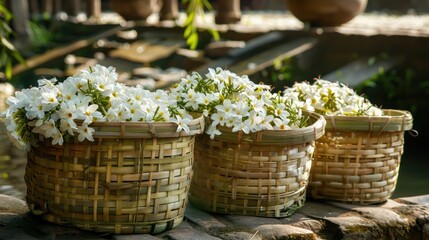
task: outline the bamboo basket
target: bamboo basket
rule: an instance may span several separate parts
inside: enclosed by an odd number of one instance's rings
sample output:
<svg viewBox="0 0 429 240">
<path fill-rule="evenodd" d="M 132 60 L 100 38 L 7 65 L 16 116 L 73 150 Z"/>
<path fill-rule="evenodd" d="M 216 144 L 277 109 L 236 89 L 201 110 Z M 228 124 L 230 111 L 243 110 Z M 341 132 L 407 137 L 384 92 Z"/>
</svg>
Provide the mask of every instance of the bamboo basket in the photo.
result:
<svg viewBox="0 0 429 240">
<path fill-rule="evenodd" d="M 384 110 L 384 116 L 376 117 L 324 116 L 327 122 L 325 135 L 316 141 L 316 146 L 308 190 L 308 194 L 314 199 L 323 199 L 363 205 L 384 202 L 391 196 L 395 189 L 400 165 L 401 156 L 403 152 L 404 138 L 404 131 L 412 129 L 413 116 L 407 111 L 395 110 Z"/>
<path fill-rule="evenodd" d="M 94 142 L 79 142 L 75 139 L 63 145 L 52 145 L 49 139 L 45 140 L 41 138 L 37 147 L 32 147 L 29 153 L 25 176 L 27 188 L 27 202 L 33 213 L 42 215 L 43 219 L 54 223 L 71 225 L 86 230 L 119 234 L 146 233 L 152 234 L 162 232 L 178 226 L 182 222 L 193 172 L 194 146 L 195 135 L 203 131 L 204 119 L 200 116 L 189 123 L 190 133 L 176 132 L 177 127 L 175 123 L 104 122 L 90 124 L 95 129 Z"/>
<path fill-rule="evenodd" d="M 304 205 L 305 193 L 311 166 L 311 160 L 314 149 L 314 141 L 323 135 L 324 131 L 325 121 L 321 115 L 307 113 L 310 117 L 310 126 L 294 130 L 270 130 L 247 134 L 240 132 L 233 132 L 228 128 L 219 129 L 223 133 L 212 140 L 205 134 L 197 136 L 195 151 L 195 162 L 194 169 L 195 175 L 192 181 L 189 198 L 191 204 L 206 211 L 218 213 L 270 217 L 282 217 L 291 215 L 298 208 Z"/>
</svg>

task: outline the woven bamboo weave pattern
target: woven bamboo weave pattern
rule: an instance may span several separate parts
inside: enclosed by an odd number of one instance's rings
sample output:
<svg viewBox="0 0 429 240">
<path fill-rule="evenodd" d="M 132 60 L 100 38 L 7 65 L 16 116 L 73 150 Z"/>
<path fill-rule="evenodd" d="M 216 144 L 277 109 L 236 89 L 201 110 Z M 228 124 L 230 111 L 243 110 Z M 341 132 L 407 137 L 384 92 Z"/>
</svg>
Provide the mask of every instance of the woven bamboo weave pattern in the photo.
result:
<svg viewBox="0 0 429 240">
<path fill-rule="evenodd" d="M 49 140 L 40 139 L 39 147 L 33 147 L 29 153 L 25 176 L 27 187 L 27 202 L 34 213 L 42 215 L 45 220 L 60 224 L 69 224 L 83 229 L 100 232 L 110 232 L 119 234 L 138 233 L 158 233 L 178 226 L 182 221 L 187 201 L 187 197 L 193 173 L 194 149 L 195 136 L 132 138 L 99 137 L 100 133 L 93 142 L 80 142 L 76 141 L 67 143 L 61 146 L 51 145 Z M 202 131 L 203 126 L 197 120 L 196 125 L 200 124 L 198 132 Z M 123 136 L 134 134 L 123 132 Z M 177 135 L 175 131 L 170 135 Z M 160 130 L 158 125 L 155 129 Z"/>
<path fill-rule="evenodd" d="M 251 136 L 240 133 L 222 133 L 219 138 L 211 139 L 206 135 L 197 136 L 195 151 L 195 161 L 194 166 L 195 174 L 193 178 L 189 197 L 192 204 L 207 211 L 221 213 L 271 217 L 282 217 L 291 215 L 295 210 L 303 205 L 305 200 L 305 193 L 311 166 L 311 160 L 314 149 L 314 140 L 323 135 L 324 125 L 324 120 L 313 115 L 314 119 L 311 127 L 302 131 L 305 136 L 310 128 L 313 132 L 308 137 L 298 136 L 297 131 L 292 132 L 295 143 L 291 144 L 282 143 L 278 138 L 274 140 L 279 142 L 267 144 L 262 137 L 255 133 Z M 281 135 L 285 140 L 288 136 L 287 131 L 278 131 L 277 135 Z"/>
<path fill-rule="evenodd" d="M 401 157 L 403 153 L 404 139 L 404 131 L 412 129 L 412 120 L 411 115 L 407 112 L 403 112 L 402 118 L 399 111 L 388 110 L 384 113 L 396 113 L 394 119 L 384 118 L 384 125 L 381 120 L 379 126 L 385 126 L 370 129 L 368 123 L 373 120 L 367 118 L 359 125 L 357 119 L 351 120 L 355 122 L 352 128 L 362 129 L 366 126 L 366 130 L 347 130 L 345 125 L 340 128 L 333 129 L 333 125 L 327 125 L 326 132 L 324 136 L 316 141 L 316 146 L 308 191 L 312 198 L 319 199 L 325 199 L 357 204 L 364 204 L 379 203 L 385 201 L 391 196 L 395 189 L 399 172 Z M 327 118 L 327 122 L 331 121 Z"/>
</svg>

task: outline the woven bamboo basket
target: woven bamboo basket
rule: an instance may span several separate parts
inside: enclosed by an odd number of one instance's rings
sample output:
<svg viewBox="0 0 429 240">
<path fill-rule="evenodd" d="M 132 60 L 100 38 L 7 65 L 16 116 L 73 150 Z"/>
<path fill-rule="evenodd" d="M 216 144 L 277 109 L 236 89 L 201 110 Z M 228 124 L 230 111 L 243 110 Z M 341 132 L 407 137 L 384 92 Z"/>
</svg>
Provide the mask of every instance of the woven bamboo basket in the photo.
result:
<svg viewBox="0 0 429 240">
<path fill-rule="evenodd" d="M 404 132 L 411 129 L 413 120 L 412 116 L 408 111 L 394 110 L 384 110 L 385 116 L 377 117 L 366 117 L 324 116 L 327 122 L 325 135 L 316 141 L 316 146 L 308 190 L 308 194 L 315 199 L 323 199 L 363 205 L 384 202 L 393 194 L 396 185 L 404 143 Z"/>
<path fill-rule="evenodd" d="M 195 173 L 190 190 L 190 203 L 206 211 L 218 213 L 270 217 L 282 217 L 291 215 L 295 210 L 303 205 L 305 200 L 305 193 L 310 172 L 312 155 L 314 150 L 314 141 L 323 135 L 324 131 L 325 121 L 321 115 L 308 113 L 310 117 L 310 126 L 294 130 L 270 130 L 247 134 L 240 132 L 233 132 L 228 128 L 219 129 L 223 133 L 212 140 L 208 135 L 204 134 L 197 136 L 195 151 L 195 162 L 194 169 Z"/>
<path fill-rule="evenodd" d="M 193 171 L 195 135 L 201 133 L 204 127 L 204 119 L 200 116 L 189 123 L 190 133 L 176 132 L 177 127 L 176 123 L 140 123 L 136 122 L 92 123 L 91 127 L 95 129 L 94 142 L 79 142 L 75 139 L 63 145 L 52 145 L 49 140 L 40 139 L 39 145 L 29 151 L 25 177 L 27 188 L 27 202 L 33 213 L 42 215 L 43 219 L 54 223 L 71 225 L 86 230 L 120 234 L 143 233 L 159 233 L 175 227 L 182 223 Z"/>
</svg>

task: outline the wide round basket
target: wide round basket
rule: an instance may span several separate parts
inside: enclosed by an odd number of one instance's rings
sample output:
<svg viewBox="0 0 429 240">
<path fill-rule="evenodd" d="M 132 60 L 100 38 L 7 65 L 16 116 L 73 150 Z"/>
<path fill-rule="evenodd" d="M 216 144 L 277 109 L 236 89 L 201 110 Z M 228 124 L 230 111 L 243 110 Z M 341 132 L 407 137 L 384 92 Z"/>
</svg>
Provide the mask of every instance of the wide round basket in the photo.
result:
<svg viewBox="0 0 429 240">
<path fill-rule="evenodd" d="M 324 116 L 327 122 L 325 135 L 316 141 L 316 146 L 308 191 L 309 195 L 315 199 L 324 199 L 356 204 L 368 204 L 384 202 L 393 194 L 396 185 L 404 143 L 404 132 L 411 129 L 413 120 L 412 116 L 408 111 L 394 110 L 384 110 L 384 116 L 378 117 L 357 117 L 335 116 Z"/>
<path fill-rule="evenodd" d="M 27 203 L 34 214 L 39 214 L 47 221 L 59 224 L 65 224 L 97 232 L 107 232 L 119 234 L 142 233 L 158 233 L 176 227 L 182 222 L 193 172 L 194 146 L 195 135 L 203 131 L 204 119 L 200 117 L 191 121 L 189 134 L 183 132 L 176 132 L 177 127 L 176 123 L 156 123 L 118 122 L 94 123 L 90 125 L 95 129 L 94 142 L 79 142 L 75 139 L 61 146 L 51 144 L 49 140 L 40 139 L 39 146 L 30 148 L 25 176 L 27 188 Z"/>
<path fill-rule="evenodd" d="M 324 134 L 325 121 L 321 115 L 307 113 L 310 117 L 310 125 L 304 128 L 292 130 L 270 130 L 247 134 L 240 132 L 233 132 L 228 128 L 221 129 L 222 134 L 212 140 L 208 135 L 204 134 L 197 136 L 195 151 L 195 162 L 194 169 L 195 175 L 192 181 L 189 198 L 191 204 L 206 211 L 218 213 L 270 217 L 282 217 L 291 215 L 298 208 L 304 205 L 305 194 L 311 167 L 311 161 L 314 149 L 314 141 Z"/>
</svg>

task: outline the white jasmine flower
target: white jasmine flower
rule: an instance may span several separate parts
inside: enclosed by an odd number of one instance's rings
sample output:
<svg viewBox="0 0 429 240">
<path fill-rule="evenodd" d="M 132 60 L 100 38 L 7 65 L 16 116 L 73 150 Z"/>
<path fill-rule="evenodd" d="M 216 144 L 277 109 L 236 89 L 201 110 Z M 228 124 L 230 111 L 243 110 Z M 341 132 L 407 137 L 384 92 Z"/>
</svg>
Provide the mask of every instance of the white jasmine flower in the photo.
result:
<svg viewBox="0 0 429 240">
<path fill-rule="evenodd" d="M 216 125 L 212 125 L 214 124 L 210 125 L 208 129 L 206 130 L 206 134 L 208 134 L 209 135 L 211 139 L 214 139 L 215 136 L 221 135 L 221 132 L 217 129 Z"/>
<path fill-rule="evenodd" d="M 53 119 L 49 119 L 49 120 L 44 122 L 39 128 L 41 133 L 47 138 L 49 138 L 56 134 L 58 134 L 61 132 L 57 129 L 55 121 Z"/>
<path fill-rule="evenodd" d="M 59 145 L 63 145 L 64 141 L 63 136 L 60 132 L 57 133 L 52 136 L 52 144 L 54 145 L 58 144 Z"/>
<path fill-rule="evenodd" d="M 57 106 L 59 103 L 57 99 L 57 94 L 54 92 L 46 92 L 42 93 L 42 95 L 43 98 L 42 103 L 47 105 L 51 107 L 51 109 Z"/>
<path fill-rule="evenodd" d="M 286 122 L 283 120 L 279 118 L 275 118 L 273 121 L 275 125 L 274 128 L 274 129 L 279 130 L 285 130 L 290 129 L 292 128 L 288 126 L 288 122 Z"/>
<path fill-rule="evenodd" d="M 210 126 L 206 129 L 206 133 L 213 137 L 220 133 L 217 128 L 222 125 L 231 128 L 233 132 L 240 131 L 247 133 L 265 130 L 272 130 L 275 124 L 272 120 L 276 117 L 289 119 L 283 123 L 287 124 L 290 118 L 294 118 L 294 123 L 290 122 L 294 127 L 300 127 L 305 126 L 306 122 L 294 101 L 301 103 L 296 95 L 291 99 L 283 99 L 281 95 L 270 93 L 271 87 L 267 85 L 260 84 L 256 84 L 249 79 L 248 76 L 240 76 L 227 70 L 219 68 L 214 69 L 209 68 L 207 73 L 203 77 L 196 72 L 182 79 L 171 92 L 179 106 L 183 106 L 189 111 L 196 111 L 200 112 L 211 120 Z"/>
<path fill-rule="evenodd" d="M 130 117 L 131 119 L 131 114 L 128 108 L 123 105 L 120 105 L 118 109 L 117 107 L 116 116 L 118 117 L 114 120 L 119 121 L 127 121 Z"/>
<path fill-rule="evenodd" d="M 198 109 L 198 104 L 197 100 L 198 96 L 194 89 L 189 89 L 186 93 L 182 93 L 181 96 L 186 103 L 185 107 L 188 107 L 194 110 Z"/>
<path fill-rule="evenodd" d="M 232 101 L 228 99 L 227 99 L 222 103 L 224 104 L 216 106 L 216 109 L 219 113 L 219 111 L 223 113 L 227 116 L 231 115 L 236 106 L 230 102 Z"/>
<path fill-rule="evenodd" d="M 59 83 L 54 79 L 42 79 L 38 81 L 38 87 L 33 87 L 16 92 L 14 96 L 8 98 L 6 102 L 10 107 L 0 115 L 6 117 L 5 122 L 10 138 L 24 146 L 31 144 L 37 144 L 38 135 L 42 135 L 46 138 L 52 138 L 52 144 L 63 144 L 67 135 L 77 137 L 78 141 L 94 141 L 93 135 L 94 129 L 89 127 L 90 123 L 102 121 L 148 121 L 152 122 L 169 121 L 174 116 L 181 116 L 175 119 L 182 131 L 189 132 L 188 124 L 192 116 L 188 114 L 182 105 L 178 106 L 178 100 L 183 99 L 179 96 L 185 92 L 177 91 L 171 94 L 163 90 L 158 90 L 153 93 L 139 86 L 131 87 L 116 82 L 118 76 L 114 68 L 97 65 L 83 70 Z M 193 74 L 191 82 L 196 82 L 199 74 Z M 78 126 L 78 121 L 83 121 L 82 125 Z"/>
<path fill-rule="evenodd" d="M 260 127 L 260 125 L 262 121 L 262 117 L 257 114 L 256 111 L 253 110 L 249 112 L 249 114 L 248 118 L 244 121 L 244 126 L 248 126 L 247 127 L 250 131 L 255 132 L 261 130 Z"/>
<path fill-rule="evenodd" d="M 73 102 L 62 102 L 60 106 L 61 106 L 59 110 L 58 111 L 58 115 L 61 119 L 62 120 L 66 121 L 71 127 L 76 127 L 75 118 L 76 120 L 78 116 L 76 107 Z"/>
<path fill-rule="evenodd" d="M 190 119 L 186 118 L 183 118 L 183 119 L 179 116 L 174 117 L 176 118 L 172 118 L 172 122 L 176 123 L 178 126 L 176 131 L 179 132 L 183 130 L 184 131 L 189 134 L 190 132 L 190 130 L 188 124 L 190 123 Z"/>
<path fill-rule="evenodd" d="M 94 116 L 97 117 L 98 114 L 100 113 L 95 111 L 98 109 L 98 105 L 96 104 L 92 104 L 88 106 L 82 106 L 77 109 L 81 111 L 79 112 L 78 113 L 79 119 L 84 120 L 85 123 L 89 123 L 93 122 Z"/>
<path fill-rule="evenodd" d="M 77 124 L 74 122 L 69 122 L 68 120 L 64 119 L 60 119 L 60 131 L 64 133 L 66 132 L 72 136 L 74 136 L 74 132 L 77 131 Z"/>
<path fill-rule="evenodd" d="M 304 109 L 317 112 L 326 115 L 366 116 L 380 116 L 384 115 L 381 109 L 375 107 L 366 99 L 361 96 L 357 95 L 355 91 L 345 85 L 338 82 L 331 82 L 321 79 L 316 79 L 314 83 L 310 84 L 306 82 L 296 83 L 291 88 L 287 88 L 284 92 L 284 95 L 291 96 L 298 96 L 299 105 Z"/>
<path fill-rule="evenodd" d="M 267 115 L 269 116 L 262 117 L 262 119 L 260 123 L 260 126 L 261 130 L 273 130 L 273 125 L 272 127 L 271 123 L 274 119 L 274 116 L 272 115 Z"/>
<path fill-rule="evenodd" d="M 225 125 L 226 118 L 225 120 L 225 114 L 222 112 L 217 112 L 219 113 L 215 113 L 211 115 L 211 120 L 214 122 L 211 124 L 223 126 Z"/>
<path fill-rule="evenodd" d="M 27 118 L 31 120 L 35 118 L 42 119 L 45 115 L 45 111 L 46 111 L 50 110 L 47 105 L 43 104 L 42 100 L 38 98 L 33 100 L 33 102 L 28 104 L 25 108 L 27 112 L 26 113 Z"/>
<path fill-rule="evenodd" d="M 83 141 L 86 139 L 90 141 L 94 141 L 93 134 L 95 130 L 92 128 L 88 127 L 88 125 L 87 123 L 83 123 L 82 126 L 78 126 L 77 133 L 79 134 L 78 136 L 78 140 L 82 142 Z"/>
</svg>

